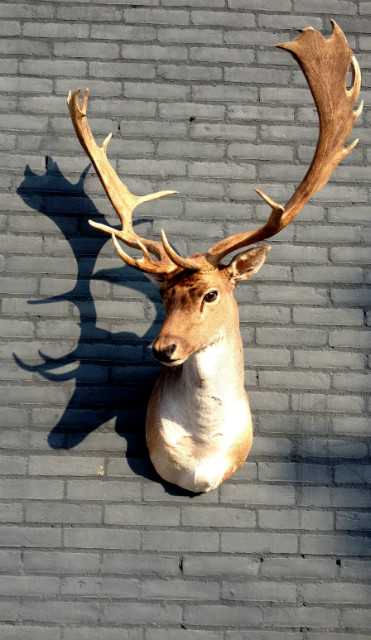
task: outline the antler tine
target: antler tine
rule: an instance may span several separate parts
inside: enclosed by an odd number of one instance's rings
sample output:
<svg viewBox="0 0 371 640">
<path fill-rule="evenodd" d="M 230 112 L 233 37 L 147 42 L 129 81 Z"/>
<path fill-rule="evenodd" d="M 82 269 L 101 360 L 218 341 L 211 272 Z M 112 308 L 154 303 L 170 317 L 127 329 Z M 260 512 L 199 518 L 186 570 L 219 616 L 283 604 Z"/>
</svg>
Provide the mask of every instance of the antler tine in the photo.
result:
<svg viewBox="0 0 371 640">
<path fill-rule="evenodd" d="M 67 102 L 76 134 L 81 145 L 93 164 L 106 193 L 117 213 L 121 222 L 121 231 L 102 224 L 89 221 L 92 226 L 111 235 L 112 237 L 116 236 L 128 245 L 145 251 L 143 260 L 134 260 L 132 266 L 149 272 L 152 264 L 152 273 L 158 273 L 162 271 L 165 275 L 177 267 L 171 261 L 161 243 L 140 237 L 134 231 L 132 223 L 132 213 L 135 207 L 143 203 L 177 193 L 177 191 L 162 191 L 142 196 L 133 195 L 119 178 L 107 158 L 107 147 L 112 135 L 108 135 L 104 141 L 102 147 L 98 146 L 92 134 L 87 118 L 88 89 L 85 90 L 80 107 L 78 102 L 78 98 L 81 90 L 79 89 L 73 93 L 69 92 Z M 157 261 L 151 259 L 148 252 L 152 253 L 157 259 Z"/>
<path fill-rule="evenodd" d="M 361 76 L 358 63 L 349 48 L 344 33 L 332 19 L 333 32 L 330 38 L 326 39 L 317 31 L 312 28 L 306 28 L 296 39 L 291 42 L 276 45 L 277 47 L 288 50 L 299 64 L 305 76 L 314 99 L 319 117 L 320 131 L 315 153 L 310 167 L 301 183 L 284 208 L 280 206 L 259 190 L 255 190 L 271 208 L 271 214 L 267 223 L 260 227 L 248 232 L 237 234 L 219 242 L 210 249 L 205 256 L 208 261 L 215 266 L 231 251 L 266 239 L 278 233 L 298 214 L 309 198 L 325 186 L 334 170 L 340 162 L 357 144 L 358 139 L 345 148 L 345 144 L 356 120 L 362 111 L 363 101 L 354 112 L 354 105 L 359 95 Z M 353 79 L 352 87 L 348 90 L 345 85 L 350 64 L 352 65 Z"/>
</svg>

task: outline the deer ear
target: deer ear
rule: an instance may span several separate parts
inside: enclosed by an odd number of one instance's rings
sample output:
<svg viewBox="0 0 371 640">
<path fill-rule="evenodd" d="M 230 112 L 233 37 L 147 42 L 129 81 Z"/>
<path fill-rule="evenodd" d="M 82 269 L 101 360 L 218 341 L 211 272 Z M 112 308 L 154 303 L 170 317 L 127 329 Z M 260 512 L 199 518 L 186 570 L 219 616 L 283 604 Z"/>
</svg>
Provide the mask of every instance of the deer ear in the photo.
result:
<svg viewBox="0 0 371 640">
<path fill-rule="evenodd" d="M 164 278 L 159 275 L 145 272 L 142 271 L 143 275 L 144 275 L 154 284 L 159 287 L 163 284 L 164 280 Z"/>
<path fill-rule="evenodd" d="M 230 280 L 236 283 L 242 280 L 246 280 L 253 276 L 256 272 L 257 273 L 264 263 L 271 246 L 267 244 L 239 253 L 235 256 L 225 270 L 229 276 Z"/>
</svg>

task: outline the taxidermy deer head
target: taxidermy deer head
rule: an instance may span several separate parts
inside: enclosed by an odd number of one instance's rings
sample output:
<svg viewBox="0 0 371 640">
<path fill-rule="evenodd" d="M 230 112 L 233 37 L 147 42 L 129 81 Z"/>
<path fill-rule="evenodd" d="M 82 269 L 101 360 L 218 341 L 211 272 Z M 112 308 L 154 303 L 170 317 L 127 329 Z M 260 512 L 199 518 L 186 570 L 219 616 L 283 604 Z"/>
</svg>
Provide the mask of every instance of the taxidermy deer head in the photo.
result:
<svg viewBox="0 0 371 640">
<path fill-rule="evenodd" d="M 256 190 L 271 209 L 268 221 L 259 228 L 234 235 L 218 242 L 203 255 L 198 253 L 186 258 L 179 256 L 169 244 L 162 230 L 162 244 L 136 235 L 132 223 L 132 212 L 139 204 L 176 193 L 172 191 L 163 191 L 144 196 L 134 196 L 121 181 L 107 159 L 106 151 L 111 134 L 99 148 L 92 135 L 86 116 L 88 90 L 83 96 L 81 108 L 78 103 L 79 90 L 68 97 L 68 106 L 78 139 L 91 160 L 106 192 L 118 215 L 122 226 L 120 230 L 92 222 L 93 226 L 111 235 L 116 251 L 123 261 L 146 274 L 159 285 L 166 312 L 162 328 L 152 347 L 154 357 L 165 365 L 153 391 L 147 412 L 146 435 L 151 460 L 161 477 L 195 493 L 212 490 L 232 474 L 244 463 L 252 442 L 252 425 L 249 404 L 244 388 L 244 370 L 237 304 L 232 293 L 236 285 L 254 275 L 264 263 L 270 248 L 268 244 L 246 249 L 250 245 L 263 241 L 275 235 L 291 222 L 312 195 L 316 193 L 326 184 L 337 165 L 357 145 L 357 140 L 345 148 L 345 143 L 362 108 L 362 104 L 353 112 L 360 88 L 360 69 L 341 29 L 333 22 L 333 34 L 328 40 L 312 28 L 306 28 L 294 41 L 276 45 L 290 52 L 302 68 L 317 107 L 320 129 L 316 150 L 308 172 L 284 208 L 262 192 Z M 122 248 L 119 241 L 143 253 L 140 259 L 131 257 Z M 350 64 L 353 72 L 352 86 L 347 90 L 346 81 Z M 229 263 L 223 262 L 229 253 L 242 249 Z"/>
</svg>

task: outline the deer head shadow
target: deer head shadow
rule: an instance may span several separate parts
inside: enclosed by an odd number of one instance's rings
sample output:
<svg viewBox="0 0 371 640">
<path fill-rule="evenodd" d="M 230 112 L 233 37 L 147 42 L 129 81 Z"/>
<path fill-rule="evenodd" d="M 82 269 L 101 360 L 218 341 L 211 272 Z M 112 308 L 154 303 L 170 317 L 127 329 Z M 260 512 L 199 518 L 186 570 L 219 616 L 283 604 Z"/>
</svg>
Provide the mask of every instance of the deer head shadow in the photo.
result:
<svg viewBox="0 0 371 640">
<path fill-rule="evenodd" d="M 80 338 L 75 349 L 61 357 L 55 358 L 39 351 L 40 361 L 37 365 L 24 362 L 18 355 L 14 355 L 17 364 L 25 370 L 34 371 L 47 380 L 59 382 L 75 379 L 75 390 L 63 414 L 49 434 L 48 443 L 53 449 L 71 449 L 84 440 L 87 435 L 108 421 L 114 419 L 116 432 L 127 439 L 127 451 L 128 457 L 138 454 L 147 456 L 144 433 L 144 422 L 145 412 L 153 383 L 160 370 L 153 361 L 146 364 L 143 360 L 143 355 L 155 336 L 163 313 L 159 295 L 154 286 L 141 274 L 126 266 L 94 272 L 98 255 L 109 238 L 93 230 L 88 223 L 88 216 L 102 223 L 104 219 L 84 190 L 84 183 L 90 164 L 82 174 L 76 184 L 69 182 L 60 171 L 57 164 L 50 157 L 46 157 L 46 171 L 44 175 L 36 175 L 27 165 L 24 178 L 16 193 L 30 206 L 51 219 L 59 228 L 72 249 L 77 265 L 76 282 L 71 290 L 42 300 L 31 300 L 29 304 L 47 304 L 58 301 L 68 301 L 75 305 L 80 315 Z M 126 331 L 114 333 L 97 327 L 97 313 L 91 291 L 91 283 L 97 280 L 112 282 L 150 295 L 155 305 L 157 315 L 152 325 L 142 336 Z M 72 367 L 73 371 L 65 372 L 61 370 Z"/>
</svg>

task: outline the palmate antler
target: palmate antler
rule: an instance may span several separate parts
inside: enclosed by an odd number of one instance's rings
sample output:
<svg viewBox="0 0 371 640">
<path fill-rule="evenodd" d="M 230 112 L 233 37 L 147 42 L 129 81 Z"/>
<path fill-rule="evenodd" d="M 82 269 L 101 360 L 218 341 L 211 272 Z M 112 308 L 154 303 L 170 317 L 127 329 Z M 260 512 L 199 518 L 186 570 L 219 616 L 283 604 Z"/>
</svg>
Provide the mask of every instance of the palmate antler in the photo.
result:
<svg viewBox="0 0 371 640">
<path fill-rule="evenodd" d="M 332 19 L 333 33 L 329 39 L 325 39 L 320 33 L 312 28 L 307 28 L 292 42 L 275 45 L 289 51 L 299 64 L 304 73 L 315 102 L 319 118 L 320 130 L 316 150 L 310 167 L 303 180 L 284 208 L 272 200 L 260 190 L 255 190 L 272 209 L 268 222 L 262 226 L 251 231 L 231 236 L 215 244 L 206 254 L 207 260 L 216 266 L 229 252 L 267 239 L 276 234 L 289 224 L 309 199 L 313 195 L 325 186 L 334 170 L 340 162 L 357 145 L 358 139 L 346 148 L 345 143 L 353 127 L 355 121 L 362 112 L 363 100 L 354 113 L 353 109 L 359 94 L 361 78 L 358 62 L 349 48 L 344 33 Z M 347 90 L 346 81 L 350 64 L 352 65 L 353 77 L 351 90 Z"/>
<path fill-rule="evenodd" d="M 307 28 L 292 42 L 275 45 L 290 52 L 302 68 L 315 102 L 319 116 L 320 130 L 316 149 L 310 168 L 298 188 L 284 207 L 276 203 L 261 191 L 255 190 L 271 208 L 271 214 L 267 222 L 259 228 L 231 236 L 215 244 L 203 257 L 198 255 L 182 259 L 170 246 L 162 230 L 162 244 L 136 235 L 132 225 L 132 212 L 139 204 L 178 192 L 174 191 L 163 191 L 144 196 L 134 196 L 121 181 L 107 159 L 106 151 L 111 134 L 106 138 L 101 148 L 96 144 L 86 118 L 88 90 L 84 93 L 80 109 L 78 102 L 79 90 L 68 96 L 68 104 L 72 120 L 78 139 L 91 160 L 111 202 L 120 218 L 122 229 L 118 230 L 101 224 L 90 222 L 94 227 L 111 234 L 117 252 L 126 263 L 140 270 L 166 278 L 179 268 L 195 271 L 217 268 L 222 259 L 231 252 L 274 236 L 291 222 L 312 195 L 318 192 L 328 181 L 332 173 L 340 162 L 357 144 L 357 139 L 345 149 L 345 144 L 356 120 L 362 111 L 363 100 L 354 112 L 354 106 L 359 94 L 361 77 L 359 66 L 348 45 L 344 33 L 332 19 L 333 35 L 327 40 L 320 33 L 312 28 Z M 136 260 L 124 252 L 118 242 L 118 238 L 131 247 L 141 249 L 144 258 Z M 352 87 L 348 90 L 346 86 L 347 73 L 351 64 L 353 75 Z M 155 255 L 155 261 L 149 254 Z"/>
</svg>

